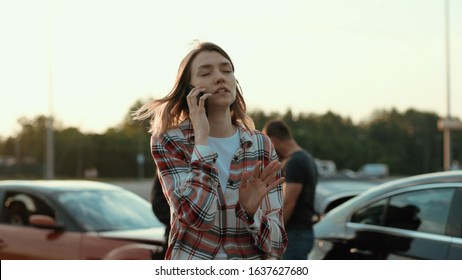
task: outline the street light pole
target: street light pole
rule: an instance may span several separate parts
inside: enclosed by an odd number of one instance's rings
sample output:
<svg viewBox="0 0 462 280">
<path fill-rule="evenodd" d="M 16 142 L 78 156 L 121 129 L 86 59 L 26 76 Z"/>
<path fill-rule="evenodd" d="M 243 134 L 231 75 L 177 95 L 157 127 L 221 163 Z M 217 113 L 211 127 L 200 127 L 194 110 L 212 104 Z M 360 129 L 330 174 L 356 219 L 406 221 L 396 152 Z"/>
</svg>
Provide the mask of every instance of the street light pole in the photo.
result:
<svg viewBox="0 0 462 280">
<path fill-rule="evenodd" d="M 48 99 L 49 115 L 47 123 L 46 146 L 46 163 L 45 178 L 50 180 L 54 178 L 54 142 L 53 119 L 52 88 L 52 16 L 53 18 L 52 9 L 52 0 L 49 0 L 48 3 L 49 7 L 48 30 L 48 56 L 49 62 L 48 69 Z"/>
<path fill-rule="evenodd" d="M 447 116 L 449 119 L 451 115 L 450 98 L 450 88 L 451 83 L 450 70 L 450 19 L 449 4 L 449 0 L 445 0 L 446 5 L 445 6 L 445 27 L 446 49 L 446 81 L 447 87 L 446 85 L 447 95 Z"/>
<path fill-rule="evenodd" d="M 450 42 L 449 19 L 449 0 L 445 0 L 445 31 L 446 53 L 446 89 L 447 97 L 446 95 L 447 103 L 447 119 L 449 120 L 451 119 L 450 96 Z M 443 127 L 443 152 L 444 166 L 444 170 L 449 170 L 452 156 L 451 153 L 451 128 L 447 127 Z"/>
</svg>

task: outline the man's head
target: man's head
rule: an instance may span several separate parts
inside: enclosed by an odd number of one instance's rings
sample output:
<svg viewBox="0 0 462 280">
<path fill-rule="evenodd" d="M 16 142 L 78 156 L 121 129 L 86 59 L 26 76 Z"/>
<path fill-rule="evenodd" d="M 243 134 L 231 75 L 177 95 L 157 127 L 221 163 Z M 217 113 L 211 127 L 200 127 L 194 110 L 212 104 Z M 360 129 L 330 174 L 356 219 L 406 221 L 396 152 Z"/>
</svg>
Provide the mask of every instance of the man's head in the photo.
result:
<svg viewBox="0 0 462 280">
<path fill-rule="evenodd" d="M 289 128 L 285 122 L 281 120 L 272 120 L 265 124 L 263 131 L 266 135 L 273 139 L 273 138 L 281 140 L 288 140 L 292 139 L 292 134 Z"/>
<path fill-rule="evenodd" d="M 280 158 L 283 158 L 287 156 L 286 152 L 289 147 L 293 144 L 293 137 L 291 132 L 289 128 L 285 122 L 281 120 L 272 120 L 265 124 L 264 129 L 263 127 L 262 132 L 266 134 L 271 140 L 274 146 L 276 151 Z"/>
</svg>

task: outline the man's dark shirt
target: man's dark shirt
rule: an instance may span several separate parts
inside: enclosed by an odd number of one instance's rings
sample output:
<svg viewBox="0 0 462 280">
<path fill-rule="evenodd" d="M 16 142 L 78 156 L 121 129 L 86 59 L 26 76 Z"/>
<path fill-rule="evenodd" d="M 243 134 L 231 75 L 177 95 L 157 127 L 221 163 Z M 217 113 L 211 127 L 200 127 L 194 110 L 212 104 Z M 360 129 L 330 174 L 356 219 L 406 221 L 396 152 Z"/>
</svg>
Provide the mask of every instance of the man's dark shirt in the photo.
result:
<svg viewBox="0 0 462 280">
<path fill-rule="evenodd" d="M 287 160 L 283 161 L 283 172 L 286 183 L 302 183 L 302 189 L 297 200 L 294 210 L 290 218 L 286 223 L 286 229 L 312 229 L 312 217 L 314 213 L 314 204 L 315 190 L 318 179 L 318 171 L 314 159 L 310 153 L 304 150 L 293 153 Z"/>
</svg>

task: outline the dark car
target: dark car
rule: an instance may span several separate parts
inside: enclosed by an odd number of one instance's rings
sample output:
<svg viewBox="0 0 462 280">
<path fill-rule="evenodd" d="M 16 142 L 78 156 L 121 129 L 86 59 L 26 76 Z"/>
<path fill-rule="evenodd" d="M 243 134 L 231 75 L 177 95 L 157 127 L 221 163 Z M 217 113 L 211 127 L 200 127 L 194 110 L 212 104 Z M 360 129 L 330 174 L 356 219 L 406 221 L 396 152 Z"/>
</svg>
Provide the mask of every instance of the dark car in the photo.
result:
<svg viewBox="0 0 462 280">
<path fill-rule="evenodd" d="M 462 171 L 449 171 L 415 176 L 391 181 L 370 189 L 338 206 L 324 216 L 322 220 L 314 226 L 316 240 L 313 249 L 309 255 L 309 259 L 430 259 L 434 260 L 455 259 L 462 259 Z"/>
<path fill-rule="evenodd" d="M 163 259 L 162 246 L 164 242 L 164 227 L 153 214 L 150 203 L 137 195 L 122 188 L 114 185 L 99 182 L 85 181 L 29 181 L 0 181 L 0 259 L 47 259 L 51 260 L 62 259 L 74 260 L 79 259 Z"/>
</svg>

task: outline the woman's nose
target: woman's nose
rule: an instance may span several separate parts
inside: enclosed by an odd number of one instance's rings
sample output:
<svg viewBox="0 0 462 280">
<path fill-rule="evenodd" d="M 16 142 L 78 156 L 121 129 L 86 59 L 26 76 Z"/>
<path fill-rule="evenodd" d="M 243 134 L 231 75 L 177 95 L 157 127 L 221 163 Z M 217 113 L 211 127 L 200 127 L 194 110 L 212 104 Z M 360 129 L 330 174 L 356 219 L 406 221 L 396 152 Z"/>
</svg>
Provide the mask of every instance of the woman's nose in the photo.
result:
<svg viewBox="0 0 462 280">
<path fill-rule="evenodd" d="M 223 83 L 225 82 L 225 78 L 223 74 L 221 72 L 217 72 L 215 80 L 216 85 L 217 84 Z"/>
</svg>

